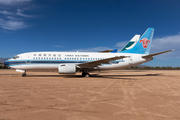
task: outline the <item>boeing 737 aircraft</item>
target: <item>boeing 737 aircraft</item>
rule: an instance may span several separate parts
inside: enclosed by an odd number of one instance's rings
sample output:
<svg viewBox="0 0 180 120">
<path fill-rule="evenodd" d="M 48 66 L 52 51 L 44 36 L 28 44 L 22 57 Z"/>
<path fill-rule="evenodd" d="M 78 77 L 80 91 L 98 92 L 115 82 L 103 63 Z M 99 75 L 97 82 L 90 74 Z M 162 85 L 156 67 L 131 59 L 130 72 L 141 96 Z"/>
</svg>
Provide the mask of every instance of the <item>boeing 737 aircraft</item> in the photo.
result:
<svg viewBox="0 0 180 120">
<path fill-rule="evenodd" d="M 15 69 L 19 72 L 23 72 L 22 77 L 27 76 L 26 72 L 30 71 L 39 72 L 41 71 L 46 72 L 57 72 L 60 74 L 74 74 L 78 71 L 82 72 L 82 76 L 88 77 L 90 76 L 89 72 L 93 71 L 110 70 L 121 69 L 126 68 L 144 63 L 152 60 L 154 56 L 168 52 L 173 51 L 171 50 L 170 50 L 153 54 L 149 54 L 153 37 L 154 32 L 154 28 L 148 28 L 144 34 L 140 37 L 140 35 L 135 35 L 128 43 L 125 47 L 118 52 L 117 51 L 116 49 L 106 52 L 52 52 L 30 52 L 16 55 L 16 56 L 6 61 L 4 64 L 11 68 Z"/>
</svg>

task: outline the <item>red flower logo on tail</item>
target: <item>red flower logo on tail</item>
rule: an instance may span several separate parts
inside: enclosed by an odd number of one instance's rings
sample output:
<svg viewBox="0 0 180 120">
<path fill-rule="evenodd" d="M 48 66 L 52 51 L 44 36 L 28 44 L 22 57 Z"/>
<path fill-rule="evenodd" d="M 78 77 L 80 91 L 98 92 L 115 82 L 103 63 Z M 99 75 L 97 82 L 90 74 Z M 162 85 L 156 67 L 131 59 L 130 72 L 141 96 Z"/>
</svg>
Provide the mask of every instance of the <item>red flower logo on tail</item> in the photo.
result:
<svg viewBox="0 0 180 120">
<path fill-rule="evenodd" d="M 148 47 L 148 43 L 151 43 L 149 42 L 151 41 L 146 38 L 142 38 L 144 39 L 140 40 L 140 44 L 142 41 L 142 45 L 145 49 L 146 48 Z"/>
</svg>

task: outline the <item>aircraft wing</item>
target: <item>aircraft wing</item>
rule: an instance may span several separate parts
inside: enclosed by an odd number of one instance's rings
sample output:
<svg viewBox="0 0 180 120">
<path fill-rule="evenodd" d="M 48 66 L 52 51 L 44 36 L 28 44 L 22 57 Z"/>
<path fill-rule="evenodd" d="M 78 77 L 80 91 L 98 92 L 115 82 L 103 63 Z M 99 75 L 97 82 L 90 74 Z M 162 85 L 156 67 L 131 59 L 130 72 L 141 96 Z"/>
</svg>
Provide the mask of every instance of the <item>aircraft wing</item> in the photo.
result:
<svg viewBox="0 0 180 120">
<path fill-rule="evenodd" d="M 82 64 L 78 64 L 79 67 L 84 68 L 88 68 L 86 67 L 90 68 L 88 67 L 94 67 L 98 66 L 102 64 L 110 64 L 108 63 L 114 60 L 123 59 L 121 58 L 125 58 L 128 56 L 117 56 L 115 57 L 109 58 L 95 61 L 83 63 Z"/>
<path fill-rule="evenodd" d="M 175 50 L 167 50 L 169 51 L 165 51 L 157 53 L 147 55 L 143 56 L 142 57 L 142 58 L 146 58 L 151 57 L 165 53 L 170 52 Z"/>
</svg>

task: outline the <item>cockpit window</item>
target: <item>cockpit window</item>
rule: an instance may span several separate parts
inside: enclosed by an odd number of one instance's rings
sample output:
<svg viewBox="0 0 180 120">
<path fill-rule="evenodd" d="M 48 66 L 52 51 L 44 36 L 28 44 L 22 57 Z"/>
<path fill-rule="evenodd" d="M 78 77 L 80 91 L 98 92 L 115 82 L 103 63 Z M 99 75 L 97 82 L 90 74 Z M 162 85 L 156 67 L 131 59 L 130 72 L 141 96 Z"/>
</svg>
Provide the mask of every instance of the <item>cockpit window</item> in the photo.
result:
<svg viewBox="0 0 180 120">
<path fill-rule="evenodd" d="M 19 56 L 14 56 L 13 59 L 15 59 L 19 58 Z"/>
</svg>

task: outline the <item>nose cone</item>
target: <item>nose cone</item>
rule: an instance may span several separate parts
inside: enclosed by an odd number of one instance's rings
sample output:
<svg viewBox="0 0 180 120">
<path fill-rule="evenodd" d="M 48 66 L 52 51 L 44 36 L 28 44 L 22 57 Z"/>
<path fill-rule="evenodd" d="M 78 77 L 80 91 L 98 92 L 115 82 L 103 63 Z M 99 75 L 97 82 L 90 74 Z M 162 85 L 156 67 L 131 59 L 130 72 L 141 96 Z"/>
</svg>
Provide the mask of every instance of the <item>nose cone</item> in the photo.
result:
<svg viewBox="0 0 180 120">
<path fill-rule="evenodd" d="M 4 65 L 9 66 L 9 61 L 8 60 L 4 62 Z"/>
</svg>

